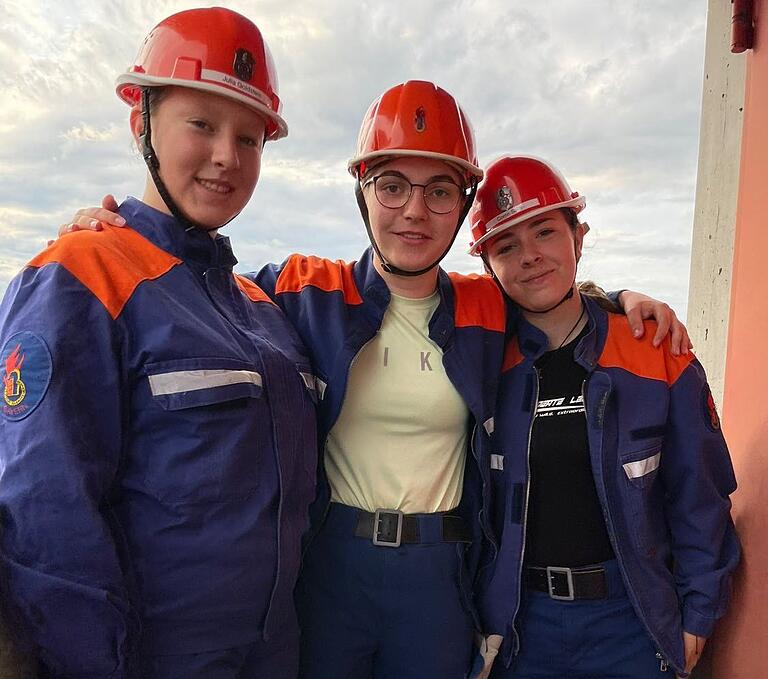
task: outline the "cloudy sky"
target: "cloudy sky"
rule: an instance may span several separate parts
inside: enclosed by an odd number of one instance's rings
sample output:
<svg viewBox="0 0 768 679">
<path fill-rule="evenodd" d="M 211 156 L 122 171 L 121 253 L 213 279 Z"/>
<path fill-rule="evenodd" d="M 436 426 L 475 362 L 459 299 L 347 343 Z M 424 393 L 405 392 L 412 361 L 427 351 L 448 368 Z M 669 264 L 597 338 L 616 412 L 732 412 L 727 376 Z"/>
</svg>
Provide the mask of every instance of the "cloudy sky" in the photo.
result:
<svg viewBox="0 0 768 679">
<path fill-rule="evenodd" d="M 684 318 L 686 310 L 706 23 L 706 0 L 440 0 L 325 0 L 318 2 L 291 0 L 223 1 L 219 3 L 245 14 L 261 27 L 276 60 L 290 137 L 267 147 L 262 177 L 250 205 L 229 228 L 242 270 L 251 270 L 296 251 L 354 260 L 367 244 L 345 169 L 366 106 L 384 89 L 408 79 L 431 79 L 456 95 L 474 123 L 482 165 L 507 152 L 544 156 L 557 164 L 589 203 L 584 215 L 593 229 L 580 273 L 610 288 L 632 287 L 666 299 Z M 126 107 L 114 96 L 113 79 L 131 63 L 147 31 L 165 16 L 203 3 L 169 0 L 1 0 L 0 63 L 0 289 L 78 207 L 98 203 L 103 193 L 142 195 L 144 167 L 130 142 Z M 478 261 L 465 254 L 468 231 L 461 232 L 446 267 L 466 272 L 478 270 Z"/>
</svg>

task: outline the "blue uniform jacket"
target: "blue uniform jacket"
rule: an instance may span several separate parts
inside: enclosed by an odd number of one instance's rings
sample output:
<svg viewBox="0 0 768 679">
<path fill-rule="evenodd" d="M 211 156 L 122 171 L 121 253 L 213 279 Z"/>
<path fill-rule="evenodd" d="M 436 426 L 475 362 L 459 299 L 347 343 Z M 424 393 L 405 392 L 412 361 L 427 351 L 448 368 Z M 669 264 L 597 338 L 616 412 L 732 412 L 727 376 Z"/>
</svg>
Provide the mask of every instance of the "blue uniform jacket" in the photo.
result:
<svg viewBox="0 0 768 679">
<path fill-rule="evenodd" d="M 322 523 L 331 499 L 322 458 L 326 439 L 341 411 L 351 363 L 366 343 L 377 334 L 390 299 L 390 293 L 384 281 L 373 266 L 371 250 L 367 249 L 358 262 L 348 263 L 292 254 L 282 265 L 270 265 L 254 275 L 254 281 L 282 307 L 311 353 L 317 378 L 320 443 L 321 458 L 318 467 L 318 496 L 311 511 L 314 528 Z M 499 290 L 489 277 L 448 274 L 440 270 L 438 284 L 440 303 L 429 324 L 429 337 L 443 349 L 443 364 L 449 378 L 467 405 L 474 422 L 465 474 L 463 496 L 459 509 L 473 530 L 475 541 L 466 559 L 470 577 L 474 574 L 483 536 L 489 538 L 487 516 L 489 472 L 488 455 L 489 434 L 493 429 L 493 411 L 503 352 L 504 304 Z M 471 583 L 462 583 L 469 607 Z"/>
<path fill-rule="evenodd" d="M 592 301 L 584 297 L 589 317 L 589 331 L 575 349 L 575 359 L 589 374 L 583 388 L 592 469 L 608 532 L 633 606 L 663 657 L 681 674 L 684 669 L 682 630 L 707 638 L 729 602 L 731 575 L 739 559 L 739 544 L 730 515 L 730 495 L 736 487 L 732 466 L 703 368 L 693 355 L 675 357 L 670 354 L 668 340 L 658 349 L 651 347 L 652 331 L 639 341 L 633 338 L 625 316 L 605 312 Z M 507 346 L 500 386 L 492 460 L 492 523 L 500 542 L 497 558 L 481 569 L 479 605 L 486 632 L 505 636 L 501 657 L 508 666 L 520 643 L 514 625 L 520 602 L 520 583 L 525 537 L 529 440 L 537 398 L 538 377 L 533 363 L 548 349 L 545 335 L 521 318 Z"/>
<path fill-rule="evenodd" d="M 0 308 L 0 340 L 4 385 L 0 416 L 0 562 L 6 614 L 18 623 L 53 676 L 122 677 L 137 675 L 140 654 L 198 653 L 248 643 L 295 629 L 292 593 L 299 567 L 301 537 L 308 525 L 308 507 L 313 498 L 316 461 L 316 429 L 311 370 L 300 341 L 279 308 L 251 282 L 233 275 L 234 258 L 227 239 L 182 229 L 173 219 L 131 198 L 119 208 L 130 227 L 65 236 L 33 260 L 11 283 Z"/>
</svg>

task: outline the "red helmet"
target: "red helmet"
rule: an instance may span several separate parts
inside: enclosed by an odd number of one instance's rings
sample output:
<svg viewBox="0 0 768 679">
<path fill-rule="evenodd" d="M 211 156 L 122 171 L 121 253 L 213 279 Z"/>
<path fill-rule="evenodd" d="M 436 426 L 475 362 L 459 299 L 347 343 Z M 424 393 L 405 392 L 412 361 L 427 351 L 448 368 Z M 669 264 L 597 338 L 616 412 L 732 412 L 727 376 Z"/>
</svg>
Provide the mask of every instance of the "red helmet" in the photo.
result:
<svg viewBox="0 0 768 679">
<path fill-rule="evenodd" d="M 197 89 L 228 97 L 253 108 L 267 119 L 267 139 L 278 139 L 287 135 L 287 126 L 280 114 L 281 104 L 278 94 L 278 82 L 272 56 L 258 28 L 242 15 L 225 8 L 215 7 L 182 11 L 163 20 L 147 36 L 133 66 L 116 80 L 116 90 L 119 97 L 131 106 L 140 103 L 142 89 L 146 87 L 173 85 Z"/>
<path fill-rule="evenodd" d="M 390 88 L 373 102 L 366 113 L 359 133 L 356 154 L 348 163 L 348 171 L 358 178 L 365 170 L 365 164 L 377 157 L 398 156 L 414 156 L 435 158 L 452 163 L 475 178 L 482 178 L 483 172 L 477 162 L 474 135 L 470 122 L 454 97 L 433 83 L 422 81 L 409 81 Z"/>
<path fill-rule="evenodd" d="M 541 159 L 528 156 L 504 156 L 491 163 L 485 171 L 485 178 L 478 189 L 474 204 L 470 213 L 470 219 L 473 241 L 470 245 L 470 254 L 481 255 L 483 243 L 510 227 L 532 217 L 555 209 L 566 208 L 577 214 L 586 206 L 585 197 L 573 192 L 562 174 L 552 165 Z"/>
</svg>

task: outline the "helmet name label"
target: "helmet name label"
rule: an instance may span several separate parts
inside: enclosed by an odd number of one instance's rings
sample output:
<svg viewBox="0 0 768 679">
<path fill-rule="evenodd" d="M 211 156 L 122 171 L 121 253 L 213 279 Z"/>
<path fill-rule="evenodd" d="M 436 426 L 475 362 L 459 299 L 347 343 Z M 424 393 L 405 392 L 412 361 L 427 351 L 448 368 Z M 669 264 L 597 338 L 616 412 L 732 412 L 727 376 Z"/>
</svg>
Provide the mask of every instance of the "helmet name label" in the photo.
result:
<svg viewBox="0 0 768 679">
<path fill-rule="evenodd" d="M 249 84 L 230 75 L 216 71 L 203 69 L 201 73 L 202 80 L 221 83 L 239 90 L 251 97 L 254 98 L 267 105 L 270 104 L 262 92 Z"/>
<path fill-rule="evenodd" d="M 537 198 L 533 198 L 525 202 L 507 209 L 502 212 L 493 219 L 489 221 L 486 228 L 489 231 L 501 223 L 515 215 L 525 210 L 539 206 L 540 202 Z"/>
</svg>

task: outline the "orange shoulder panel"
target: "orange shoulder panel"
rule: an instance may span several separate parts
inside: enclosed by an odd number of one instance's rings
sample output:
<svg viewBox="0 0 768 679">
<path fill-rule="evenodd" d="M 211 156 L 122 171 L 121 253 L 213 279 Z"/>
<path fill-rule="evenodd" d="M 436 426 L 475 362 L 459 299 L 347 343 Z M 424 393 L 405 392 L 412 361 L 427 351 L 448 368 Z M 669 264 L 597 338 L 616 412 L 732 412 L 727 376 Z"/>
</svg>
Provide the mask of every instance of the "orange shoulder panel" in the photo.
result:
<svg viewBox="0 0 768 679">
<path fill-rule="evenodd" d="M 298 292 L 308 286 L 314 287 L 327 292 L 339 291 L 343 293 L 344 300 L 347 304 L 354 305 L 362 304 L 363 300 L 358 291 L 353 274 L 354 263 L 349 263 L 339 260 L 333 261 L 313 256 L 306 256 L 295 254 L 289 257 L 276 282 L 275 294 Z"/>
<path fill-rule="evenodd" d="M 691 351 L 687 355 L 673 356 L 670 351 L 669 337 L 665 338 L 660 347 L 653 347 L 652 339 L 656 329 L 656 323 L 652 321 L 645 321 L 646 330 L 642 339 L 635 339 L 625 316 L 618 314 L 608 313 L 608 333 L 605 345 L 598 362 L 602 367 L 610 367 L 621 368 L 641 377 L 663 381 L 671 387 L 695 358 Z"/>
<path fill-rule="evenodd" d="M 39 268 L 51 263 L 57 263 L 68 271 L 96 296 L 105 307 L 113 319 L 117 319 L 136 288 L 141 282 L 158 278 L 180 263 L 179 259 L 162 250 L 135 231 L 129 228 L 106 227 L 102 232 L 84 231 L 62 237 L 30 261 L 28 267 Z"/>
<path fill-rule="evenodd" d="M 236 274 L 234 276 L 237 284 L 241 291 L 250 299 L 255 302 L 265 302 L 275 304 L 262 289 L 249 279 L 240 275 Z"/>
<path fill-rule="evenodd" d="M 482 327 L 486 329 L 503 333 L 505 331 L 506 319 L 505 303 L 501 291 L 491 277 L 486 275 L 464 275 L 456 273 L 448 273 L 449 277 L 453 286 L 455 297 L 455 327 Z"/>
<path fill-rule="evenodd" d="M 502 366 L 502 373 L 512 369 L 521 363 L 524 358 L 519 348 L 518 338 L 514 337 L 507 342 Z"/>
</svg>

